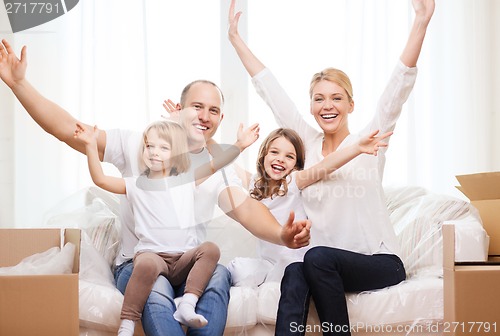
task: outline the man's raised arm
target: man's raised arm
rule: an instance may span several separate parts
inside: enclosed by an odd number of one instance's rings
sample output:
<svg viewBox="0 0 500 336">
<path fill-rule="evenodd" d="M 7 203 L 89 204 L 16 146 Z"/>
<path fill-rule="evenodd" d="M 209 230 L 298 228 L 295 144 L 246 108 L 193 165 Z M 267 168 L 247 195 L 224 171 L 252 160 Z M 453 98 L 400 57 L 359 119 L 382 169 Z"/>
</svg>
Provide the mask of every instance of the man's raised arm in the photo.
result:
<svg viewBox="0 0 500 336">
<path fill-rule="evenodd" d="M 0 77 L 5 84 L 9 87 L 34 121 L 39 125 L 47 132 L 81 153 L 85 153 L 85 146 L 73 137 L 75 124 L 78 123 L 85 125 L 77 120 L 65 110 L 58 105 L 43 96 L 29 83 L 25 77 L 27 65 L 27 59 L 26 46 L 22 47 L 20 58 L 16 56 L 10 44 L 4 38 L 0 45 Z M 106 136 L 105 132 L 100 132 L 98 140 L 99 159 L 103 159 L 106 140 Z"/>
</svg>

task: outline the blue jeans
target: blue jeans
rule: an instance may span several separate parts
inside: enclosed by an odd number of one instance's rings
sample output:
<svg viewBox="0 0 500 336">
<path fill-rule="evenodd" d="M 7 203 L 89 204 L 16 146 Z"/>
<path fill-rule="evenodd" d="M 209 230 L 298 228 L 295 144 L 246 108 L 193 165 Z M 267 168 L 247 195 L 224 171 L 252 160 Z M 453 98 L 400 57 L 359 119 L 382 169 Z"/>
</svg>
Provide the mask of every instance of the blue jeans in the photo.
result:
<svg viewBox="0 0 500 336">
<path fill-rule="evenodd" d="M 281 295 L 279 303 L 275 335 L 305 335 L 310 298 L 313 298 L 321 324 L 322 335 L 351 335 L 345 293 L 379 289 L 397 284 L 406 279 L 404 265 L 397 255 L 386 254 L 366 255 L 339 249 L 321 246 L 310 249 L 304 257 L 304 261 L 291 264 L 286 268 L 281 285 Z"/>
<path fill-rule="evenodd" d="M 172 317 L 176 309 L 174 298 L 183 295 L 184 291 L 184 285 L 173 287 L 165 277 L 159 276 L 151 292 L 145 305 L 141 319 L 144 331 L 147 336 L 169 336 L 186 335 L 179 322 Z M 198 336 L 207 335 L 205 336 L 223 335 L 227 317 L 227 312 L 229 301 L 229 292 L 231 283 L 230 274 L 226 267 L 218 264 L 213 275 L 207 286 L 206 290 L 197 303 L 196 312 L 202 315 L 208 320 L 208 324 L 204 327 L 199 329 L 187 329 L 187 335 Z M 133 265 L 132 261 L 127 261 L 116 268 L 114 275 L 117 287 L 123 294 L 132 273 Z"/>
</svg>

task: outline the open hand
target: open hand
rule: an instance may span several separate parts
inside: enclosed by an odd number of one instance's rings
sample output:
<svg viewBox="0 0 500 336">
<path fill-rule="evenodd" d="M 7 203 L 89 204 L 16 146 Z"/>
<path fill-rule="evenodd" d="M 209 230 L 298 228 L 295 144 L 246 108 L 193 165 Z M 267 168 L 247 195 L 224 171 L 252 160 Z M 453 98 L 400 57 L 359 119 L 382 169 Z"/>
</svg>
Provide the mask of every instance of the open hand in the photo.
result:
<svg viewBox="0 0 500 336">
<path fill-rule="evenodd" d="M 179 103 L 175 103 L 170 99 L 164 100 L 163 107 L 168 113 L 169 114 L 160 116 L 166 119 L 170 119 L 173 113 L 174 117 L 174 118 L 178 117 L 181 108 Z"/>
<path fill-rule="evenodd" d="M 244 130 L 243 125 L 244 124 L 240 124 L 239 127 L 237 135 L 237 140 L 236 144 L 240 149 L 240 151 L 242 151 L 252 144 L 259 138 L 259 134 L 260 128 L 258 123 L 256 123 Z"/>
<path fill-rule="evenodd" d="M 230 5 L 228 21 L 229 25 L 228 32 L 229 38 L 240 35 L 239 34 L 238 29 L 239 20 L 242 13 L 243 12 L 234 13 L 235 11 L 235 4 L 236 0 L 231 0 L 231 4 Z"/>
<path fill-rule="evenodd" d="M 26 46 L 23 46 L 22 51 L 21 49 L 20 59 L 16 56 L 10 44 L 9 44 L 4 38 L 0 44 L 0 78 L 11 88 L 13 88 L 15 84 L 23 80 L 25 76 L 27 65 Z"/>
<path fill-rule="evenodd" d="M 388 132 L 380 136 L 377 136 L 380 130 L 376 130 L 367 136 L 363 137 L 359 140 L 359 145 L 361 153 L 370 154 L 376 156 L 380 147 L 386 147 L 389 145 L 385 142 L 382 141 L 387 138 L 393 134 L 393 132 Z"/>
</svg>

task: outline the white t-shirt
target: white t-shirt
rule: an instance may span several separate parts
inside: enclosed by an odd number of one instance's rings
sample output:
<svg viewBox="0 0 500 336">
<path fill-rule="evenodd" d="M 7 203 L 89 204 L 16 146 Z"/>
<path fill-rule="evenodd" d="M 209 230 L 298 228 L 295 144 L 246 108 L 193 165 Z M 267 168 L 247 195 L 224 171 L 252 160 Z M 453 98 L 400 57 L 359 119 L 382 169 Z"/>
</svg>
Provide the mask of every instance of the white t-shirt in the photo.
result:
<svg viewBox="0 0 500 336">
<path fill-rule="evenodd" d="M 144 175 L 137 177 L 126 177 L 126 196 L 133 210 L 135 225 L 135 234 L 139 240 L 134 250 L 134 254 L 139 251 L 166 252 L 172 253 L 179 252 L 184 252 L 199 245 L 198 239 L 195 228 L 194 207 L 194 196 L 195 184 L 192 178 L 187 178 L 181 183 L 168 183 L 173 179 L 182 179 L 183 175 L 157 179 L 149 179 Z"/>
<path fill-rule="evenodd" d="M 263 203 L 282 226 L 287 222 L 291 209 L 295 214 L 295 221 L 302 220 L 307 218 L 302 202 L 301 193 L 297 186 L 295 176 L 296 171 L 288 176 L 288 190 L 286 196 L 275 196 L 263 199 L 259 202 Z M 259 240 L 257 247 L 258 256 L 263 259 L 270 261 L 274 265 L 279 263 L 287 265 L 296 261 L 302 261 L 304 255 L 308 248 L 304 247 L 299 249 L 291 249 L 284 246 L 273 244 L 263 240 Z M 253 176 L 249 185 L 249 190 L 253 189 L 255 176 Z"/>
<path fill-rule="evenodd" d="M 291 262 L 302 261 L 305 253 L 309 247 L 305 247 L 298 249 L 290 249 L 284 246 L 276 245 L 263 240 L 259 240 L 257 246 L 257 254 L 258 258 L 243 258 L 239 257 L 234 259 L 227 265 L 232 277 L 232 284 L 235 286 L 246 286 L 255 287 L 270 281 L 280 282 L 283 276 L 284 270 Z M 295 171 L 287 177 L 288 189 L 286 196 L 275 196 L 263 199 L 260 202 L 264 204 L 282 226 L 286 223 L 291 210 L 295 211 L 295 220 L 301 220 L 307 218 L 302 202 L 301 193 L 296 184 Z M 255 174 L 250 181 L 248 188 L 250 190 L 254 189 Z"/>
<path fill-rule="evenodd" d="M 302 190 L 302 197 L 305 210 L 312 223 L 311 234 L 311 246 L 330 246 L 365 254 L 386 253 L 399 254 L 399 246 L 389 217 L 382 185 L 382 181 L 386 148 L 381 148 L 377 156 L 361 155 L 329 175 L 327 179 L 318 182 Z M 323 159 L 322 150 L 323 133 L 310 126 L 304 119 L 271 72 L 266 68 L 251 79 L 257 91 L 271 108 L 277 121 L 280 126 L 295 129 L 303 139 L 306 149 L 306 168 L 312 166 Z M 359 135 L 348 135 L 340 145 L 339 149 L 354 143 L 363 135 L 378 129 L 381 134 L 393 130 L 401 112 L 402 106 L 407 99 L 413 87 L 417 72 L 417 68 L 409 68 L 399 62 L 395 68 L 383 94 L 380 99 L 373 119 Z"/>
<path fill-rule="evenodd" d="M 214 217 L 214 208 L 218 203 L 219 194 L 226 188 L 230 186 L 237 186 L 241 187 L 241 183 L 232 165 L 218 171 L 198 186 L 195 191 L 195 214 L 196 230 L 199 241 L 204 241 L 206 236 L 206 227 Z M 139 168 L 140 153 L 142 145 L 142 133 L 129 130 L 114 129 L 106 131 L 106 146 L 104 156 L 104 161 L 112 164 L 117 167 L 123 177 L 139 176 L 142 173 Z M 134 248 L 138 242 L 137 236 L 135 234 L 133 213 L 126 197 L 123 194 L 120 200 L 121 242 L 121 248 L 116 259 L 116 264 L 118 265 L 129 259 L 133 258 L 134 254 Z M 207 163 L 210 157 L 207 150 L 203 150 L 200 154 L 191 154 L 191 162 L 192 166 L 196 166 L 198 162 Z"/>
</svg>

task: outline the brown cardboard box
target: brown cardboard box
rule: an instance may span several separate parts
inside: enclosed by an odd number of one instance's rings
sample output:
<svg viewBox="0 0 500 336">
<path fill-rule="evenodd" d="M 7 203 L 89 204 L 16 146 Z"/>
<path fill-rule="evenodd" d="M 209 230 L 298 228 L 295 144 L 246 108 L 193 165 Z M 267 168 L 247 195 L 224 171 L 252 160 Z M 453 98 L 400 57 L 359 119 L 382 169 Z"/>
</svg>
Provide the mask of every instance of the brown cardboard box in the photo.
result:
<svg viewBox="0 0 500 336">
<path fill-rule="evenodd" d="M 455 234 L 453 225 L 443 225 L 443 255 L 444 277 L 444 315 L 443 332 L 448 335 L 500 335 L 500 258 L 491 257 L 488 262 L 480 263 L 466 263 L 460 264 L 455 262 Z"/>
<path fill-rule="evenodd" d="M 490 237 L 489 255 L 500 255 L 500 172 L 493 172 L 489 173 L 481 173 L 457 176 L 460 186 L 458 188 L 464 195 L 468 197 L 472 205 L 478 209 L 485 229 Z"/>
<path fill-rule="evenodd" d="M 67 242 L 71 242 L 76 245 L 76 250 L 72 274 L 52 275 L 32 275 L 0 276 L 0 335 L 26 335 L 49 336 L 61 335 L 70 336 L 79 334 L 78 297 L 78 288 L 80 237 L 80 229 L 0 229 L 0 267 L 13 266 L 17 264 L 24 258 L 37 253 L 43 252 L 54 246 L 62 246 Z"/>
</svg>

